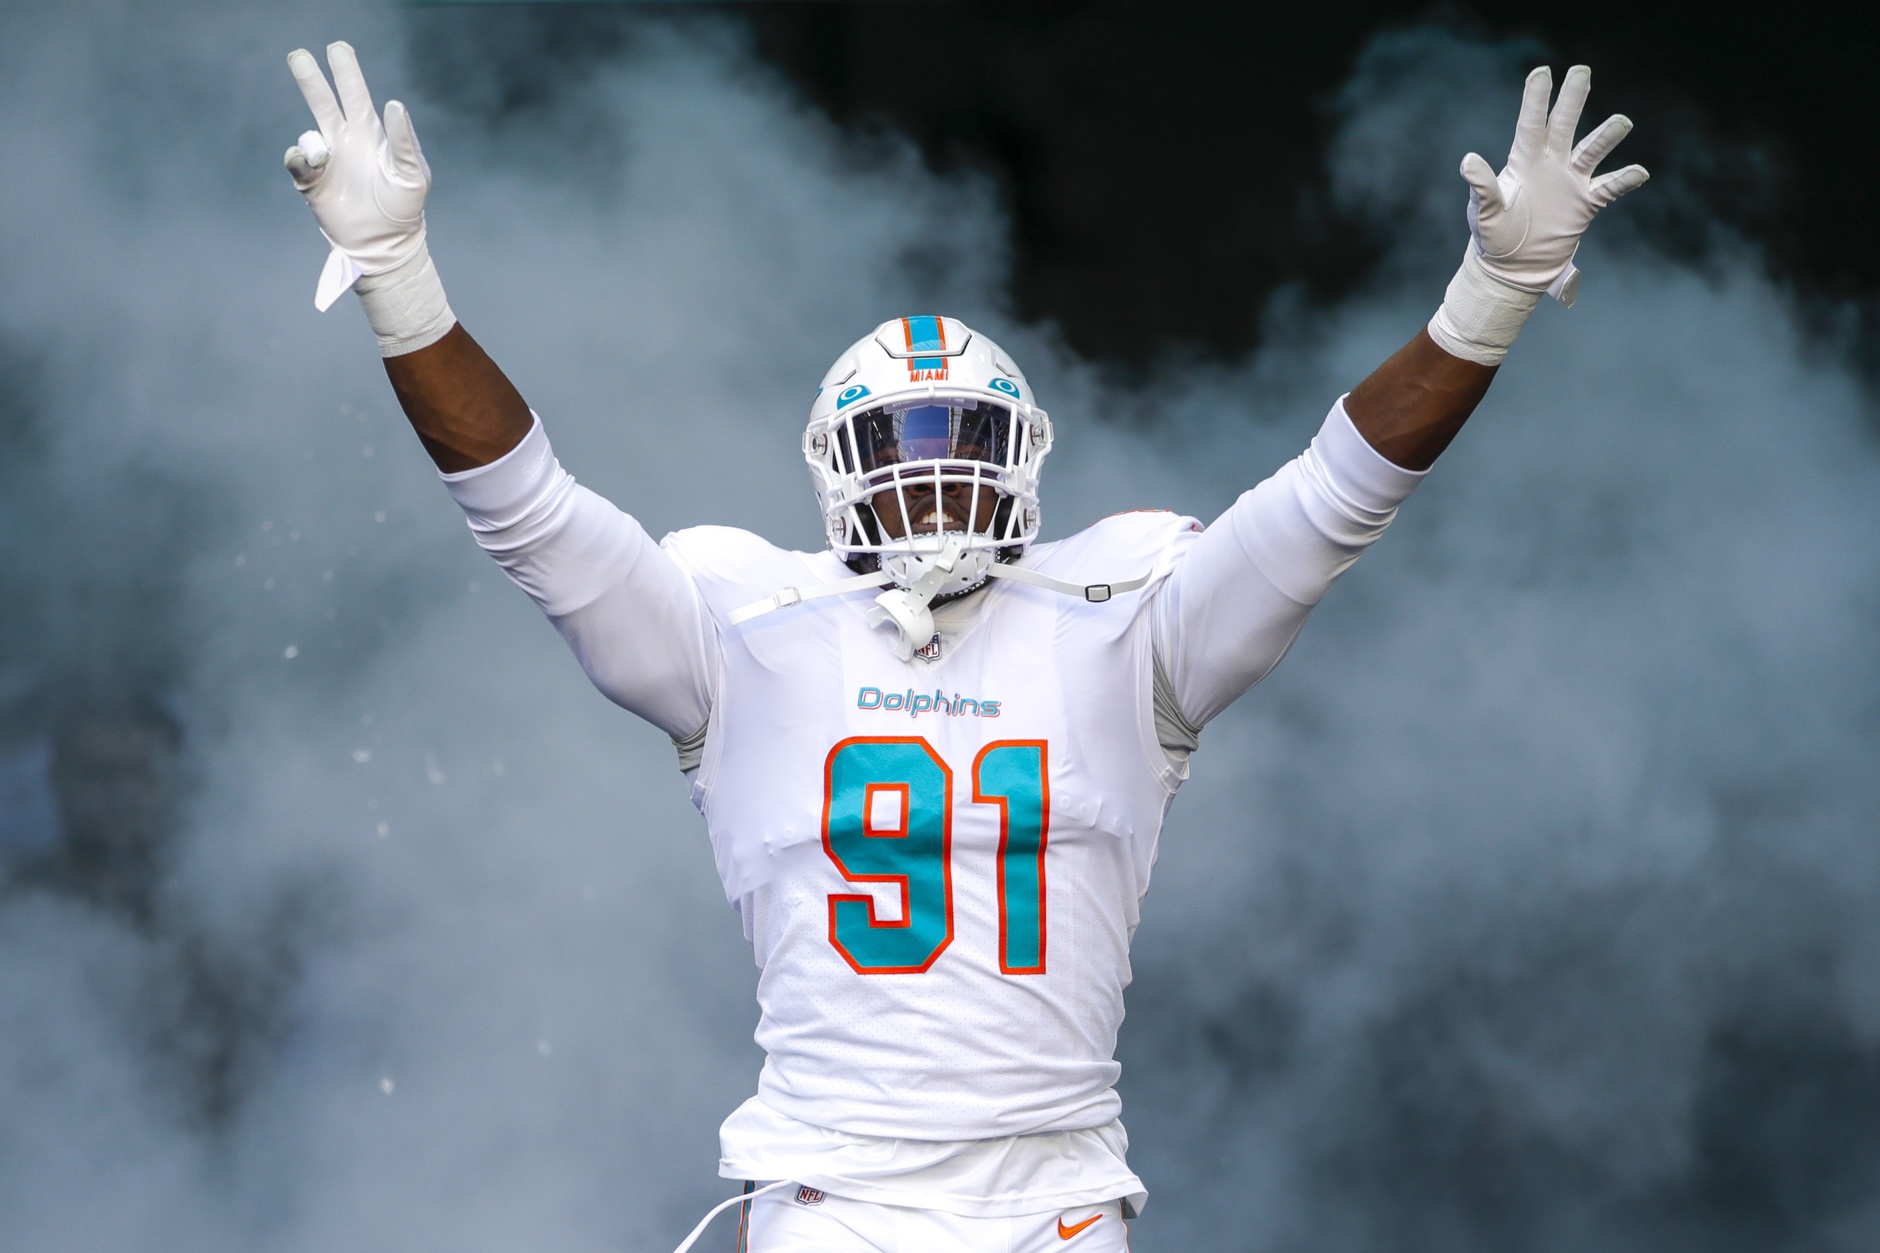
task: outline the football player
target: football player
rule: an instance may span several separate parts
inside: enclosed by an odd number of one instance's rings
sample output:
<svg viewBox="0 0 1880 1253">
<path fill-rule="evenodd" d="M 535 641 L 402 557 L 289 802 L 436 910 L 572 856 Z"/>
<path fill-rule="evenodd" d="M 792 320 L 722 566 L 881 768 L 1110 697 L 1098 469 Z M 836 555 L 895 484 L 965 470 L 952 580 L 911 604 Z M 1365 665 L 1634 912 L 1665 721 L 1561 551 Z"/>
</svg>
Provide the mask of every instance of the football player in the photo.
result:
<svg viewBox="0 0 1880 1253">
<path fill-rule="evenodd" d="M 723 1123 L 720 1174 L 753 1187 L 739 1239 L 760 1253 L 1120 1250 L 1146 1190 L 1127 1165 L 1113 1057 L 1134 930 L 1162 822 L 1204 726 L 1274 667 L 1329 586 L 1379 535 L 1482 398 L 1503 356 L 1543 294 L 1572 303 L 1578 240 L 1599 209 L 1647 179 L 1642 167 L 1595 173 L 1631 125 L 1616 115 L 1573 143 L 1591 74 L 1570 68 L 1550 111 L 1550 70 L 1530 73 L 1506 167 L 1464 157 L 1469 237 L 1462 263 L 1429 325 L 1333 406 L 1309 447 L 1208 525 L 1164 511 L 1121 513 L 1059 542 L 1040 542 L 1039 480 L 1055 431 L 1017 364 L 986 336 L 947 316 L 895 317 L 859 339 L 823 377 L 801 444 L 826 526 L 825 551 L 787 552 L 744 530 L 704 526 L 653 540 L 631 516 L 577 484 L 557 462 L 544 424 L 452 313 L 426 245 L 424 206 L 431 175 L 403 105 L 377 113 L 351 47 L 328 47 L 332 84 L 304 49 L 287 58 L 317 124 L 286 152 L 286 166 L 332 247 L 315 304 L 357 290 L 400 403 L 482 546 L 553 621 L 601 692 L 671 735 L 724 883 L 760 965 L 759 1091 Z"/>
</svg>

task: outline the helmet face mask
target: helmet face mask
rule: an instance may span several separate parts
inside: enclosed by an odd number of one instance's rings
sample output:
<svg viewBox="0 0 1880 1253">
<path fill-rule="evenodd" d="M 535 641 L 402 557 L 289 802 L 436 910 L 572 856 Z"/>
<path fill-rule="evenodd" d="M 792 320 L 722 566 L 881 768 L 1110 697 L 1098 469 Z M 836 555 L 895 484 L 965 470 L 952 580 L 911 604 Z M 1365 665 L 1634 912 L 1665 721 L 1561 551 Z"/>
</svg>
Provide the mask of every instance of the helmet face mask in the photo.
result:
<svg viewBox="0 0 1880 1253">
<path fill-rule="evenodd" d="M 865 497 L 851 512 L 870 511 L 876 522 L 877 541 L 915 537 L 949 530 L 991 536 L 1008 544 L 1018 538 L 1009 532 L 1010 509 L 1005 528 L 995 528 L 1000 486 L 1004 485 L 1014 416 L 1008 406 L 962 399 L 940 400 L 880 407 L 849 417 L 836 431 L 835 459 L 841 468 L 860 477 Z"/>
<path fill-rule="evenodd" d="M 954 539 L 960 542 L 967 560 L 940 595 L 955 595 L 980 584 L 991 561 L 1015 559 L 1036 537 L 1039 525 L 1038 478 L 1052 438 L 1048 416 L 1033 405 L 1023 377 L 995 345 L 951 318 L 906 318 L 889 322 L 851 348 L 831 371 L 819 392 L 804 439 L 804 453 L 817 490 L 832 551 L 857 570 L 882 569 L 906 586 Z"/>
</svg>

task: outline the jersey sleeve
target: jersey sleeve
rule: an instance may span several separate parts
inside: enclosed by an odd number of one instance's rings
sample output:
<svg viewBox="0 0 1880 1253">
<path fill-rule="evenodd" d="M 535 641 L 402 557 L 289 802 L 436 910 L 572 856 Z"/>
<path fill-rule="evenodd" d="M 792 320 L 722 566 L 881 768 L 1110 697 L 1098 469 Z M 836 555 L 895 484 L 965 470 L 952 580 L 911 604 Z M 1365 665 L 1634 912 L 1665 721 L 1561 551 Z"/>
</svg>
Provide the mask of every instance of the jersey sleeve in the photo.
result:
<svg viewBox="0 0 1880 1253">
<path fill-rule="evenodd" d="M 595 686 L 611 700 L 682 741 L 702 734 L 714 696 L 716 637 L 690 577 L 633 518 L 577 482 L 558 464 L 538 416 L 525 440 L 498 461 L 468 471 L 440 476 L 466 516 L 475 540 L 536 603 L 568 643 Z"/>
<path fill-rule="evenodd" d="M 1399 468 L 1371 448 L 1346 415 L 1342 396 L 1305 452 L 1237 500 L 1213 525 L 1193 540 L 1158 592 L 1151 616 L 1155 656 L 1175 712 L 1192 735 L 1267 674 L 1285 655 L 1310 612 L 1337 578 L 1381 535 L 1425 473 Z"/>
</svg>

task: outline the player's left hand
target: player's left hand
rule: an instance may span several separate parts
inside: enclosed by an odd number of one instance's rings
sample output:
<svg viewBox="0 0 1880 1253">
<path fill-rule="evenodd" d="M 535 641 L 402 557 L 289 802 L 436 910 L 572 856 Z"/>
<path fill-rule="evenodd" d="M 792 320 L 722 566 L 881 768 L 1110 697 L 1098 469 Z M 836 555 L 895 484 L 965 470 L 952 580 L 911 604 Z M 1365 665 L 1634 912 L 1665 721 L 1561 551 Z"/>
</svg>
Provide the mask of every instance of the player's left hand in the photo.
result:
<svg viewBox="0 0 1880 1253">
<path fill-rule="evenodd" d="M 1615 113 L 1575 146 L 1572 140 L 1590 88 L 1591 71 L 1583 65 L 1568 70 L 1551 113 L 1547 109 L 1553 81 L 1548 67 L 1535 68 L 1527 77 L 1516 133 L 1507 164 L 1498 176 L 1484 158 L 1472 151 L 1461 162 L 1461 174 L 1470 186 L 1469 222 L 1475 254 L 1486 272 L 1503 283 L 1531 292 L 1547 292 L 1570 306 L 1578 286 L 1573 258 L 1583 233 L 1599 209 L 1648 181 L 1648 171 L 1636 164 L 1596 177 L 1595 168 L 1633 128 L 1630 119 Z"/>
<path fill-rule="evenodd" d="M 285 166 L 333 248 L 316 293 L 316 306 L 324 312 L 359 276 L 385 273 L 417 254 L 425 239 L 424 206 L 432 178 L 404 105 L 395 100 L 387 103 L 382 123 L 351 45 L 337 41 L 326 48 L 334 82 L 330 86 L 312 54 L 301 48 L 290 54 L 287 61 L 319 129 L 305 133 L 285 154 Z"/>
</svg>

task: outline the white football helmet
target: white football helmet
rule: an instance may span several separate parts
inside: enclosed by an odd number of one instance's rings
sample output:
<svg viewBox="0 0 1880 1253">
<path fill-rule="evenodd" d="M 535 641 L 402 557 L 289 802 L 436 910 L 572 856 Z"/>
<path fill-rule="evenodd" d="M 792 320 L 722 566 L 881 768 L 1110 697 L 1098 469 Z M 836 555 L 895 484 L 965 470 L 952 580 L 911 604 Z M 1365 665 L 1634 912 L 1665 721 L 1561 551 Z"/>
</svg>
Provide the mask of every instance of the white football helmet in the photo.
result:
<svg viewBox="0 0 1880 1253">
<path fill-rule="evenodd" d="M 1038 476 L 1053 439 L 1049 416 L 1035 405 L 1024 375 L 996 344 L 952 317 L 918 316 L 887 321 L 844 353 L 828 372 L 813 403 L 803 444 L 833 552 L 860 573 L 878 570 L 902 590 L 921 582 L 923 601 L 966 592 L 984 582 L 994 561 L 1015 559 L 1039 532 Z"/>
<path fill-rule="evenodd" d="M 895 653 L 904 661 L 938 656 L 932 602 L 971 591 L 990 578 L 1013 580 L 1098 605 L 1147 585 L 1151 574 L 1089 585 L 1066 582 L 1016 563 L 1039 533 L 1038 477 L 1054 438 L 1048 415 L 1034 404 L 1026 378 L 996 344 L 952 318 L 924 316 L 889 320 L 844 353 L 826 376 L 813 404 L 803 444 L 833 552 L 857 572 L 852 578 L 787 587 L 729 613 L 731 626 L 808 601 L 885 587 L 867 612 L 870 625 L 895 631 Z"/>
</svg>

